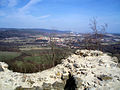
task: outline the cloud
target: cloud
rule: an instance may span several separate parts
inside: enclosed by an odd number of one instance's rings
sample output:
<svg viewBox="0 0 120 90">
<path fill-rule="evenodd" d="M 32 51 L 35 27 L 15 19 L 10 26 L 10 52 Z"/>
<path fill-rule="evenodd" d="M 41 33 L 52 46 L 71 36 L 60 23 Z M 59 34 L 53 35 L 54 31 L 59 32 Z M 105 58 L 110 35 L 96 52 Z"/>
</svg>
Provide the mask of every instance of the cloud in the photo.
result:
<svg viewBox="0 0 120 90">
<path fill-rule="evenodd" d="M 39 2 L 43 0 L 30 0 L 26 5 L 19 9 L 19 12 L 25 12 L 34 5 Z"/>
<path fill-rule="evenodd" d="M 34 16 L 29 14 L 25 14 L 16 13 L 9 15 L 4 18 L 7 18 L 8 20 L 12 18 L 14 19 L 14 18 L 18 20 L 19 21 L 23 20 L 24 21 L 29 21 L 27 20 L 34 21 L 40 21 L 45 19 L 51 16 L 52 15 L 47 14 L 49 15 L 38 16 Z"/>
<path fill-rule="evenodd" d="M 28 15 L 24 14 L 26 15 L 22 14 L 21 15 L 16 13 L 16 14 L 9 15 L 5 17 L 1 18 L 0 23 L 0 27 L 21 27 L 25 28 L 23 27 L 29 28 L 27 27 L 32 28 L 43 28 L 48 27 L 44 25 L 46 25 L 47 22 L 48 24 L 48 19 L 45 18 L 47 18 L 51 15 L 46 15 L 37 17 L 29 14 L 30 15 L 26 14 Z"/>
<path fill-rule="evenodd" d="M 10 13 L 12 14 L 6 14 L 8 15 L 4 14 L 7 12 L 2 10 L 0 12 L 0 16 L 4 16 L 0 18 L 2 19 L 0 22 L 6 23 L 4 22 L 6 22 L 9 27 L 10 25 L 13 26 L 17 23 L 18 26 L 29 26 L 30 25 L 31 26 L 36 25 L 40 26 L 38 25 L 41 24 L 46 21 L 46 17 L 47 18 L 52 15 L 47 14 L 45 15 L 40 16 L 42 15 L 38 16 L 31 15 L 33 14 L 31 13 L 27 13 L 30 12 L 30 11 L 34 5 L 42 1 L 43 0 L 31 0 L 25 5 L 21 8 L 17 8 L 15 7 L 18 3 L 18 0 L 9 0 L 8 5 L 8 7 L 13 7 L 15 8 L 13 12 Z"/>
<path fill-rule="evenodd" d="M 50 17 L 48 16 L 52 16 L 48 14 L 49 15 L 46 15 L 38 17 L 40 19 L 44 19 Z"/>
</svg>

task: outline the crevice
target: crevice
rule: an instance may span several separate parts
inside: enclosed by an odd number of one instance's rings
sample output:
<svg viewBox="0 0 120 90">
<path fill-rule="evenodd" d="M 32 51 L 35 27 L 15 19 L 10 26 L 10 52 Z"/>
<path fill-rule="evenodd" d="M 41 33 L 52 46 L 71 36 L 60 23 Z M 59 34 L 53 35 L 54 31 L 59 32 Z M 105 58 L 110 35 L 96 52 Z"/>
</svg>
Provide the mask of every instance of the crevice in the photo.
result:
<svg viewBox="0 0 120 90">
<path fill-rule="evenodd" d="M 74 77 L 70 74 L 72 73 L 69 73 L 69 78 L 66 82 L 66 84 L 64 90 L 76 90 L 76 85 Z"/>
</svg>

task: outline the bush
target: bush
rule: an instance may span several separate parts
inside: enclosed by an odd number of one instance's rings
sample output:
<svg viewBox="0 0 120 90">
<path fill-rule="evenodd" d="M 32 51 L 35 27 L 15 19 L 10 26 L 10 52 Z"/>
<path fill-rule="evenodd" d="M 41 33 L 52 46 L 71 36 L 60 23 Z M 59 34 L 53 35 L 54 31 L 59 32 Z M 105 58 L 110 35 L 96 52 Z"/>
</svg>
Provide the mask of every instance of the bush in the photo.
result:
<svg viewBox="0 0 120 90">
<path fill-rule="evenodd" d="M 51 51 L 49 50 L 38 50 L 34 51 L 36 50 L 31 51 L 31 50 L 26 52 L 22 52 L 22 54 L 14 59 L 8 60 L 9 61 L 4 61 L 10 66 L 8 67 L 11 71 L 12 70 L 15 72 L 28 73 L 32 73 L 37 72 L 48 69 L 52 67 L 56 66 L 56 65 L 61 63 L 61 59 L 63 59 L 70 55 L 71 53 L 71 51 L 67 49 L 58 48 L 54 50 L 55 56 L 54 55 L 54 60 L 53 60 Z M 12 60 L 12 62 L 10 61 Z"/>
</svg>

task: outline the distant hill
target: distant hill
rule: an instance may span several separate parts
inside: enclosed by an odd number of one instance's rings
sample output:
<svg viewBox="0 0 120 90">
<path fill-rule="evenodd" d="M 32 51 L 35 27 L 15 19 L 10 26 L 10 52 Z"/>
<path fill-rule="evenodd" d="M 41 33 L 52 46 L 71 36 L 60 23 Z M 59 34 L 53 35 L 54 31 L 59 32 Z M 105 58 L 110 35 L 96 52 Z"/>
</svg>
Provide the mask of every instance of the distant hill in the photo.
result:
<svg viewBox="0 0 120 90">
<path fill-rule="evenodd" d="M 65 33 L 69 33 L 71 31 L 62 31 L 58 30 L 44 29 L 33 29 L 35 28 L 31 29 L 27 28 L 29 29 L 24 29 L 20 28 L 22 29 L 14 28 L 0 28 L 0 38 L 4 38 L 15 37 L 26 37 L 31 35 L 35 35 L 39 34 L 44 35 L 48 35 L 52 33 L 61 34 Z"/>
<path fill-rule="evenodd" d="M 35 32 L 39 32 L 52 33 L 69 33 L 71 31 L 67 31 L 57 30 L 48 29 L 44 29 L 32 28 L 0 28 L 0 31 L 6 31 L 11 30 L 9 31 L 14 30 L 27 31 Z"/>
<path fill-rule="evenodd" d="M 97 37 L 96 34 L 91 34 L 87 37 L 90 38 L 94 39 L 97 38 L 120 38 L 120 34 L 112 34 L 109 33 L 105 34 L 97 34 Z"/>
</svg>

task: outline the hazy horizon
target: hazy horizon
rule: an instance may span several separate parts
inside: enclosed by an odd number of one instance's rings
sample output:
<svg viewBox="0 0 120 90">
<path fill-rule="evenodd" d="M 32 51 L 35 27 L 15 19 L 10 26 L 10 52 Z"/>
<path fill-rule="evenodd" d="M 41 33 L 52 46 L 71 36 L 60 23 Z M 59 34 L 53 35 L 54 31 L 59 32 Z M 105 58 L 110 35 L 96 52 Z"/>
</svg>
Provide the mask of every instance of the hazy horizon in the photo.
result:
<svg viewBox="0 0 120 90">
<path fill-rule="evenodd" d="M 0 28 L 39 28 L 48 29 L 65 30 L 69 30 L 74 32 L 78 32 L 82 33 L 86 32 L 90 32 L 93 30 L 90 30 L 89 25 L 90 19 L 93 17 L 97 17 L 98 24 L 100 25 L 106 23 L 108 24 L 107 32 L 112 33 L 120 33 L 120 1 L 118 0 L 99 0 L 101 1 L 95 0 L 0 0 Z"/>
</svg>

